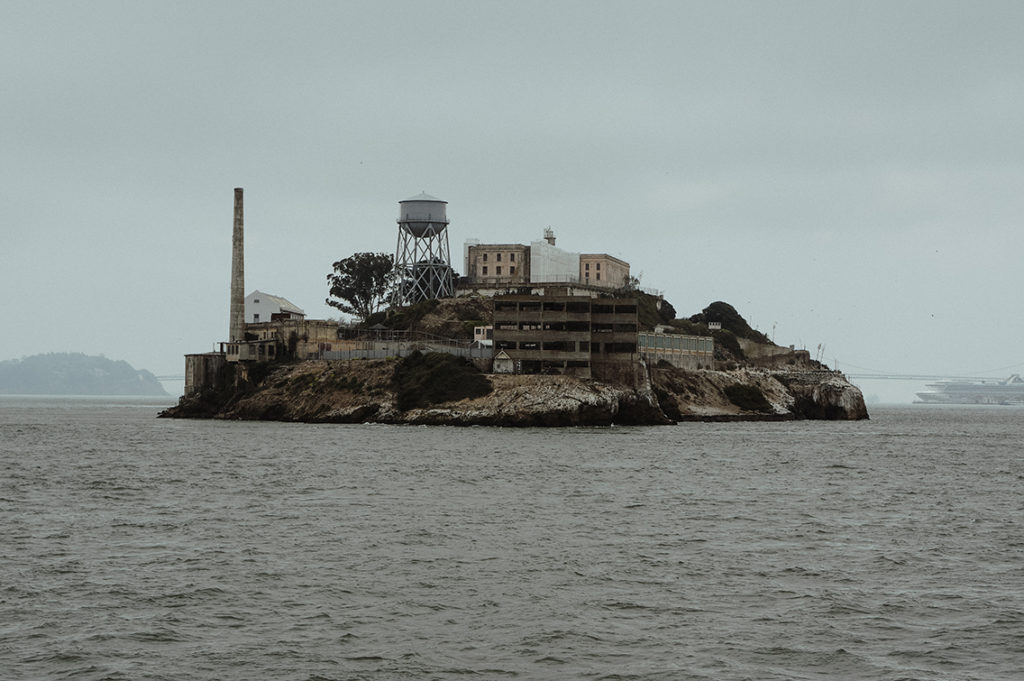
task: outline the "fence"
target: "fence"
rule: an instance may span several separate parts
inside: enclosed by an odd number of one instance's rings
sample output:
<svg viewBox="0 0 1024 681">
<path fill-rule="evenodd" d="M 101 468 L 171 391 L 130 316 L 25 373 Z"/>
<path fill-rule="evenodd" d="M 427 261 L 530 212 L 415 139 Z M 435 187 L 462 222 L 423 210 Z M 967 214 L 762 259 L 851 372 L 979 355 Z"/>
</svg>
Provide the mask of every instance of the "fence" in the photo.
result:
<svg viewBox="0 0 1024 681">
<path fill-rule="evenodd" d="M 372 347 L 367 348 L 337 351 L 323 351 L 311 355 L 308 359 L 339 360 L 366 359 L 383 359 L 407 356 L 416 351 L 425 353 L 430 352 L 444 353 L 471 359 L 490 359 L 493 354 L 493 347 L 475 347 L 464 345 L 454 341 L 432 341 L 428 342 L 420 341 L 376 341 L 371 343 Z"/>
</svg>

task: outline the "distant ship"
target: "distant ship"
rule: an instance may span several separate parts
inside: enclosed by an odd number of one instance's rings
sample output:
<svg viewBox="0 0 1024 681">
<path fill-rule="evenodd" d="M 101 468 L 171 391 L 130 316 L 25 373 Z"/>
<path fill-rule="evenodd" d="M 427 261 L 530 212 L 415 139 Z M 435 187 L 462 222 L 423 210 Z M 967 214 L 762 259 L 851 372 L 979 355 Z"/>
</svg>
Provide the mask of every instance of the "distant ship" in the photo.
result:
<svg viewBox="0 0 1024 681">
<path fill-rule="evenodd" d="M 914 403 L 935 404 L 970 404 L 1017 405 L 1024 404 L 1024 381 L 1019 374 L 1014 374 L 1005 380 L 979 381 L 953 380 L 940 382 L 926 385 L 932 390 L 917 393 L 918 399 Z"/>
</svg>

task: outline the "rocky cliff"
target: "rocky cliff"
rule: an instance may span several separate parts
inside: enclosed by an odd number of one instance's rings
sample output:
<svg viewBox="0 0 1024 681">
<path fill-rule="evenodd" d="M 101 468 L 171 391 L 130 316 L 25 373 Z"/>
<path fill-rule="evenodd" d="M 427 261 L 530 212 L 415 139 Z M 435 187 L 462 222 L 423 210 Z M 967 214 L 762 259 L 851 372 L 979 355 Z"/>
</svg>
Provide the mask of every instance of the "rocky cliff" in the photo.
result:
<svg viewBox="0 0 1024 681">
<path fill-rule="evenodd" d="M 651 369 L 648 382 L 637 388 L 563 376 L 530 376 L 487 375 L 491 390 L 485 394 L 443 401 L 402 409 L 401 389 L 394 384 L 396 362 L 356 360 L 341 362 L 310 361 L 279 366 L 270 371 L 241 369 L 230 385 L 219 391 L 183 398 L 178 405 L 161 414 L 168 417 L 273 420 L 330 423 L 364 423 L 518 426 L 583 426 L 616 424 L 661 425 L 683 420 L 863 419 L 868 417 L 861 392 L 836 372 L 776 372 L 766 369 L 738 369 L 730 371 L 685 371 L 667 366 Z"/>
</svg>

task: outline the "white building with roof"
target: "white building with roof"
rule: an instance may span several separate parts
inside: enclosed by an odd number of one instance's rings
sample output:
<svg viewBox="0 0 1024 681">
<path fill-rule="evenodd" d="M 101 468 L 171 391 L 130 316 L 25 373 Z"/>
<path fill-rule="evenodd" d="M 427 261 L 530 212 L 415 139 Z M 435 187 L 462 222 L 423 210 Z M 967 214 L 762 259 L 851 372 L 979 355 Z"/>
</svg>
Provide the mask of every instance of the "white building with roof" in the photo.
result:
<svg viewBox="0 0 1024 681">
<path fill-rule="evenodd" d="M 302 320 L 305 316 L 305 312 L 285 298 L 265 293 L 258 290 L 254 290 L 244 298 L 245 318 L 245 323 L 259 323 L 282 319 L 295 319 Z"/>
</svg>

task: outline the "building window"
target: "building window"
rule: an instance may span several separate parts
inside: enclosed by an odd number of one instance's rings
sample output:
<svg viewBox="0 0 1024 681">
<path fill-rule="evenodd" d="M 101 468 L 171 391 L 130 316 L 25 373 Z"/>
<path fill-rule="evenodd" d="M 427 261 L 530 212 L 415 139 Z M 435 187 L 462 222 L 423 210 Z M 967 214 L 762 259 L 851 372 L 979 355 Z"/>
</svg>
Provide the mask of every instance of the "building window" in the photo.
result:
<svg viewBox="0 0 1024 681">
<path fill-rule="evenodd" d="M 259 317 L 260 317 L 259 313 L 254 313 L 253 318 L 254 323 L 258 323 L 260 321 Z"/>
<path fill-rule="evenodd" d="M 253 301 L 254 304 L 259 304 L 260 302 L 261 301 L 257 298 L 254 298 Z"/>
<path fill-rule="evenodd" d="M 483 275 L 487 275 L 488 273 L 488 268 L 487 266 L 483 266 L 482 269 L 482 273 Z"/>
<path fill-rule="evenodd" d="M 601 274 L 598 272 L 596 275 L 596 280 L 598 280 L 598 282 L 601 278 Z"/>
<path fill-rule="evenodd" d="M 515 253 L 510 253 L 509 256 L 509 260 L 510 262 L 514 262 L 515 260 Z"/>
<path fill-rule="evenodd" d="M 586 263 L 585 266 L 585 270 L 589 271 L 590 267 L 590 263 Z"/>
<path fill-rule="evenodd" d="M 601 269 L 601 263 L 596 263 L 596 269 L 599 270 Z"/>
<path fill-rule="evenodd" d="M 488 254 L 486 253 L 484 253 L 482 257 L 483 262 L 487 262 L 488 260 Z"/>
<path fill-rule="evenodd" d="M 496 266 L 496 275 L 501 275 L 502 273 L 502 267 L 500 266 Z"/>
<path fill-rule="evenodd" d="M 511 275 L 515 275 L 516 271 L 516 270 L 515 266 L 510 266 L 509 269 L 509 274 Z"/>
<path fill-rule="evenodd" d="M 497 253 L 496 256 L 496 261 L 499 262 L 502 260 L 502 255 L 501 253 Z"/>
</svg>

